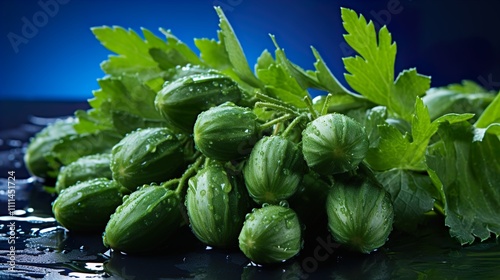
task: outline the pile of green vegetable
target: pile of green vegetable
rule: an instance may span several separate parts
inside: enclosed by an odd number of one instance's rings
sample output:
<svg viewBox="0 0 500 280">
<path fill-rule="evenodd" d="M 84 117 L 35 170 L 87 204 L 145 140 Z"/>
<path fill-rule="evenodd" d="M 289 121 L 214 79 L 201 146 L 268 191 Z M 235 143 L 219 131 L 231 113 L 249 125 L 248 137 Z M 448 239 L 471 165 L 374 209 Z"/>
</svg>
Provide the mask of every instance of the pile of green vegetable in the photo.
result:
<svg viewBox="0 0 500 280">
<path fill-rule="evenodd" d="M 99 80 L 100 88 L 89 101 L 92 109 L 75 112 L 75 117 L 54 122 L 34 137 L 27 148 L 25 162 L 32 174 L 54 184 L 57 197 L 53 204 L 53 212 L 58 222 L 71 231 L 103 231 L 103 243 L 112 249 L 128 253 L 143 253 L 162 249 L 175 242 L 174 235 L 181 227 L 188 226 L 201 242 L 217 248 L 239 248 L 251 260 L 260 264 L 281 262 L 298 255 L 303 245 L 304 232 L 314 226 L 327 227 L 336 242 L 354 251 L 369 253 L 384 245 L 393 230 L 411 232 L 424 225 L 429 215 L 442 215 L 451 235 L 464 244 L 500 235 L 500 96 L 471 81 L 430 89 L 430 79 L 411 68 L 394 77 L 396 47 L 386 26 L 376 31 L 373 23 L 349 9 L 341 9 L 346 42 L 357 52 L 357 56 L 344 58 L 346 81 L 355 92 L 345 89 L 331 73 L 318 52 L 312 48 L 315 59 L 313 70 L 304 70 L 289 60 L 272 35 L 276 48 L 274 56 L 265 49 L 251 70 L 233 30 L 221 9 L 215 8 L 221 21 L 217 39 L 195 39 L 198 55 L 168 31 L 161 29 L 167 40 L 162 40 L 146 29 L 142 30 L 143 38 L 133 31 L 117 27 L 98 27 L 91 30 L 105 47 L 117 54 L 100 64 L 107 76 Z M 325 94 L 312 99 L 307 89 L 322 90 Z"/>
</svg>

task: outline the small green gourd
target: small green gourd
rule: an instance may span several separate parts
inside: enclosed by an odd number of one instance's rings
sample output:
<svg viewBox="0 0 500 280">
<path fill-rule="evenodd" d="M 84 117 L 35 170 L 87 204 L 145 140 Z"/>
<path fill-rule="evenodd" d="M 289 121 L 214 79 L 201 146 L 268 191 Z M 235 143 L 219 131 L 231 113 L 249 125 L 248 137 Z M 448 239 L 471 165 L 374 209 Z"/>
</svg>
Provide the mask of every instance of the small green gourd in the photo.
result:
<svg viewBox="0 0 500 280">
<path fill-rule="evenodd" d="M 300 223 L 296 214 L 292 209 L 277 205 L 267 205 L 259 209 L 255 209 L 250 213 L 247 216 L 238 239 L 240 250 L 252 261 L 259 264 L 270 264 L 283 262 L 295 256 L 300 251 L 302 242 L 302 232 Z"/>
<path fill-rule="evenodd" d="M 199 73 L 188 75 L 166 83 L 155 99 L 155 106 L 169 124 L 187 133 L 191 133 L 198 114 L 203 111 L 227 101 L 236 102 L 241 99 L 241 92 L 237 84 L 230 78 L 220 74 L 210 73 Z"/>
<path fill-rule="evenodd" d="M 228 102 L 212 108 L 199 114 L 194 125 L 194 141 L 197 149 L 203 153 L 208 158 L 220 161 L 227 161 L 236 160 L 247 156 L 258 139 L 258 133 L 257 116 L 248 108 L 237 106 L 233 103 Z"/>
<path fill-rule="evenodd" d="M 349 117 L 342 114 L 333 113 L 321 116 L 309 123 L 303 132 L 302 136 L 303 154 L 308 166 L 323 175 L 330 175 L 347 172 L 356 168 L 365 157 L 368 151 L 369 145 L 368 137 L 364 130 L 364 128 L 360 123 Z"/>
<path fill-rule="evenodd" d="M 187 139 L 185 135 L 173 133 L 170 129 L 163 127 L 154 128 L 139 129 L 127 135 L 117 144 L 112 149 L 111 167 L 113 180 L 115 180 L 131 191 L 135 191 L 139 187 L 145 184 L 162 182 L 172 178 L 182 172 L 181 168 L 185 167 L 183 150 L 184 144 Z"/>
<path fill-rule="evenodd" d="M 179 194 L 174 191 L 158 185 L 145 185 L 128 196 L 123 196 L 123 204 L 117 207 L 115 212 L 111 216 L 106 226 L 103 236 L 103 242 L 105 246 L 121 252 L 130 253 L 145 253 L 160 250 L 167 246 L 172 241 L 171 236 L 185 223 L 183 213 L 184 209 Z"/>
<path fill-rule="evenodd" d="M 91 232 L 102 231 L 106 225 L 111 215 L 122 202 L 122 194 L 120 190 L 121 186 L 118 183 L 107 178 L 96 178 L 80 182 L 68 188 L 62 190 L 56 199 L 53 203 L 52 208 L 55 218 L 59 223 L 70 231 L 81 232 Z"/>
<path fill-rule="evenodd" d="M 306 167 L 301 151 L 297 145 L 289 140 L 280 136 L 271 136 L 260 139 L 253 148 L 243 170 L 245 182 L 248 192 L 254 201 L 260 204 L 265 203 L 276 204 L 291 197 L 297 190 L 302 179 Z"/>
<path fill-rule="evenodd" d="M 59 193 L 63 190 L 79 182 L 89 180 L 96 177 L 112 179 L 112 175 L 110 167 L 111 154 L 97 154 L 95 155 L 90 155 L 82 157 L 66 166 L 62 167 L 57 177 L 55 188 L 56 192 Z"/>
<path fill-rule="evenodd" d="M 220 247 L 228 247 L 237 246 L 238 242 L 238 236 L 250 206 L 248 194 L 246 192 L 243 181 L 240 175 L 229 169 L 224 167 L 221 163 L 214 161 L 210 161 L 195 176 L 189 179 L 189 186 L 185 201 L 191 229 L 198 239 L 209 246 Z"/>
<path fill-rule="evenodd" d="M 24 158 L 24 163 L 30 174 L 42 178 L 53 178 L 57 177 L 58 169 L 52 167 L 47 159 L 55 145 L 59 143 L 62 139 L 71 135 L 76 135 L 76 132 L 72 126 L 76 123 L 76 119 L 72 118 L 58 120 L 47 126 L 30 139 Z"/>
<path fill-rule="evenodd" d="M 393 228 L 394 210 L 390 196 L 375 179 L 367 176 L 355 176 L 343 181 L 337 180 L 330 190 L 327 197 L 326 205 L 328 220 L 328 227 L 335 241 L 355 251 L 363 253 L 369 253 L 385 244 L 386 241 Z"/>
</svg>

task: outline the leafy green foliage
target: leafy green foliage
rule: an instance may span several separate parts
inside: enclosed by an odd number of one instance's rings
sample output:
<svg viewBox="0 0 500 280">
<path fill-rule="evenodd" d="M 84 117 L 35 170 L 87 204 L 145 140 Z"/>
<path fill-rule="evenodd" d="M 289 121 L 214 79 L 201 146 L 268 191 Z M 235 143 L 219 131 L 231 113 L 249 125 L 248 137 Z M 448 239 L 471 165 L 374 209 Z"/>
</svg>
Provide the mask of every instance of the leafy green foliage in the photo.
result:
<svg viewBox="0 0 500 280">
<path fill-rule="evenodd" d="M 419 222 L 423 220 L 425 212 L 432 211 L 436 195 L 436 191 L 430 179 L 427 175 L 411 171 L 400 169 L 392 169 L 384 172 L 377 173 L 376 177 L 384 187 L 391 195 L 395 210 L 395 225 L 399 228 L 410 232 L 415 230 Z"/>
<path fill-rule="evenodd" d="M 415 69 L 406 70 L 399 74 L 395 82 L 394 79 L 394 72 L 395 58 L 397 50 L 396 44 L 392 41 L 392 37 L 388 30 L 385 26 L 381 28 L 377 35 L 373 22 L 368 22 L 363 15 L 358 16 L 353 10 L 342 8 L 342 16 L 344 27 L 348 33 L 344 37 L 347 42 L 360 56 L 344 58 L 345 69 L 350 73 L 345 75 L 346 80 L 350 86 L 368 99 L 377 104 L 386 106 L 390 111 L 398 116 L 408 120 L 413 112 L 415 98 L 423 95 L 430 85 L 430 77 L 418 74 Z"/>
<path fill-rule="evenodd" d="M 226 49 L 229 60 L 234 68 L 235 72 L 238 74 L 241 79 L 251 85 L 256 87 L 261 85 L 260 81 L 255 77 L 249 66 L 240 44 L 229 22 L 222 11 L 221 7 L 215 7 L 216 11 L 219 16 L 220 20 L 219 25 L 221 29 L 221 33 L 224 39 L 223 41 Z"/>
<path fill-rule="evenodd" d="M 441 88 L 429 90 L 430 78 L 417 73 L 415 69 L 406 70 L 400 73 L 394 82 L 394 66 L 396 51 L 396 44 L 392 42 L 391 35 L 384 25 L 377 34 L 373 23 L 358 15 L 353 10 L 342 9 L 342 16 L 347 34 L 345 38 L 347 42 L 360 56 L 345 58 L 344 62 L 347 72 L 346 79 L 350 86 L 371 101 L 387 108 L 387 115 L 383 114 L 384 110 L 371 111 L 366 117 L 365 123 L 370 139 L 370 150 L 365 160 L 373 169 L 378 170 L 377 177 L 391 194 L 396 210 L 396 226 L 405 230 L 414 230 L 417 223 L 422 220 L 424 213 L 433 209 L 434 202 L 444 206 L 447 224 L 451 229 L 451 234 L 458 237 L 461 242 L 472 242 L 470 236 L 475 235 L 485 239 L 488 234 L 484 232 L 484 224 L 495 232 L 490 209 L 499 208 L 495 203 L 481 203 L 480 194 L 494 192 L 492 183 L 471 182 L 471 178 L 488 176 L 480 176 L 478 164 L 473 167 L 478 169 L 473 171 L 466 164 L 473 165 L 462 156 L 456 156 L 447 154 L 465 135 L 453 134 L 448 135 L 447 145 L 435 143 L 435 147 L 446 147 L 445 151 L 437 150 L 431 163 L 426 155 L 431 138 L 439 131 L 443 134 L 441 126 L 448 127 L 456 123 L 460 124 L 472 119 L 476 113 L 479 117 L 474 135 L 475 139 L 485 139 L 489 142 L 497 140 L 486 134 L 487 130 L 498 135 L 500 131 L 498 102 L 492 102 L 494 95 L 473 82 L 467 81 Z M 397 126 L 398 117 L 410 124 L 411 131 L 406 131 Z M 467 195 L 462 189 L 466 186 L 482 186 L 476 191 L 467 190 Z M 497 162 L 491 160 L 490 167 L 494 170 L 500 168 Z M 476 222 L 472 222 L 472 216 L 485 215 Z M 457 166 L 455 171 L 446 170 L 445 166 Z M 447 175 L 451 176 L 443 183 L 438 179 Z M 486 208 L 476 207 L 475 202 L 487 205 Z M 427 168 L 429 163 L 436 168 L 440 167 L 439 171 Z M 464 214 L 467 210 L 471 213 L 467 219 Z M 415 172 L 428 171 L 429 175 Z M 497 192 L 493 197 L 499 197 Z M 483 227 L 476 225 L 482 223 Z M 479 147 L 483 145 L 473 144 Z"/>
<path fill-rule="evenodd" d="M 447 113 L 472 113 L 477 116 L 481 115 L 485 108 L 491 103 L 495 96 L 495 94 L 486 90 L 472 81 L 463 81 L 463 84 L 453 84 L 445 87 L 433 88 L 429 89 L 423 99 L 427 107 L 428 107 L 431 119 L 434 119 Z"/>
<path fill-rule="evenodd" d="M 444 115 L 431 123 L 428 112 L 421 99 L 417 99 L 415 111 L 412 120 L 412 132 L 411 136 L 406 134 L 404 136 L 398 129 L 393 126 L 386 124 L 378 128 L 380 135 L 380 140 L 378 146 L 369 150 L 366 160 L 374 170 L 388 170 L 392 168 L 400 168 L 410 170 L 425 170 L 425 165 L 424 160 L 426 148 L 432 136 L 437 132 L 439 124 L 443 122 L 457 122 L 471 118 L 471 114 L 464 114 L 460 115 L 454 114 Z"/>
<path fill-rule="evenodd" d="M 395 74 L 396 44 L 386 26 L 376 30 L 374 23 L 350 9 L 341 9 L 343 25 L 347 33 L 343 38 L 358 54 L 343 59 L 349 89 L 334 76 L 317 50 L 311 47 L 314 58 L 311 69 L 305 69 L 291 62 L 273 35 L 269 36 L 275 48 L 274 53 L 264 50 L 251 69 L 237 36 L 221 8 L 216 7 L 220 28 L 215 39 L 203 38 L 194 40 L 199 56 L 168 30 L 160 29 L 165 38 L 161 38 L 143 28 L 141 34 L 116 26 L 94 27 L 92 31 L 98 40 L 114 54 L 100 65 L 106 76 L 98 81 L 100 87 L 89 101 L 91 110 L 74 112 L 79 121 L 72 125 L 75 130 L 60 139 L 50 139 L 50 154 L 40 153 L 34 160 L 48 164 L 39 173 L 53 176 L 58 168 L 86 154 L 107 151 L 121 138 L 139 128 L 165 127 L 169 125 L 158 111 L 154 103 L 160 91 L 181 77 L 198 73 L 216 73 L 232 81 L 243 94 L 237 105 L 252 113 L 252 140 L 245 152 L 250 152 L 255 141 L 264 134 L 287 135 L 304 151 L 301 131 L 310 123 L 328 113 L 342 113 L 358 121 L 368 136 L 369 150 L 361 165 L 373 169 L 376 178 L 390 195 L 395 212 L 395 226 L 400 230 L 413 231 L 425 221 L 424 214 L 430 211 L 443 213 L 451 235 L 464 244 L 473 242 L 477 236 L 482 240 L 500 234 L 500 223 L 497 216 L 500 208 L 500 160 L 500 95 L 486 90 L 476 83 L 469 81 L 438 88 L 430 88 L 430 77 L 419 74 L 414 67 Z M 240 124 L 230 117 L 226 126 L 219 126 L 208 146 L 219 141 L 221 133 L 227 135 L 227 125 Z M 325 91 L 329 95 L 311 101 L 308 89 Z M 346 174 L 324 175 L 325 182 L 334 182 Z M 320 157 L 328 154 L 331 147 L 322 147 L 316 154 Z M 178 148 L 195 149 L 186 143 L 201 146 L 191 139 Z M 216 154 L 227 152 L 227 146 L 222 145 Z M 348 171 L 349 175 L 360 174 L 358 169 Z M 246 127 L 238 133 L 249 133 Z M 207 124 L 213 125 L 212 118 L 208 118 Z M 327 129 L 322 135 L 333 132 Z M 243 162 L 247 158 L 237 158 Z"/>
<path fill-rule="evenodd" d="M 497 135 L 500 136 L 500 127 L 497 126 L 500 124 L 500 92 L 495 98 L 489 105 L 485 110 L 483 114 L 482 114 L 474 125 L 477 128 L 491 128 L 488 131 Z"/>
<path fill-rule="evenodd" d="M 94 132 L 103 129 L 124 131 L 119 127 L 120 123 L 115 125 L 116 115 L 122 115 L 126 114 L 132 117 L 139 117 L 145 120 L 155 121 L 159 122 L 163 120 L 161 116 L 156 110 L 154 106 L 154 101 L 156 96 L 156 92 L 142 82 L 138 75 L 124 75 L 117 77 L 106 77 L 98 81 L 101 88 L 94 92 L 94 98 L 88 101 L 93 108 L 86 112 L 81 111 L 77 113 L 80 121 L 75 127 L 78 132 L 82 133 L 89 132 Z"/>
<path fill-rule="evenodd" d="M 497 215 L 500 208 L 500 189 L 497 184 L 500 180 L 500 140 L 495 135 L 485 134 L 481 141 L 474 141 L 475 128 L 466 122 L 460 122 L 456 124 L 443 124 L 438 131 L 441 140 L 431 147 L 427 156 L 427 161 L 429 168 L 433 172 L 445 199 L 444 211 L 446 215 L 445 223 L 450 229 L 450 234 L 458 239 L 461 244 L 472 244 L 477 236 L 482 240 L 489 238 L 492 232 L 498 237 L 500 233 L 500 220 Z"/>
</svg>

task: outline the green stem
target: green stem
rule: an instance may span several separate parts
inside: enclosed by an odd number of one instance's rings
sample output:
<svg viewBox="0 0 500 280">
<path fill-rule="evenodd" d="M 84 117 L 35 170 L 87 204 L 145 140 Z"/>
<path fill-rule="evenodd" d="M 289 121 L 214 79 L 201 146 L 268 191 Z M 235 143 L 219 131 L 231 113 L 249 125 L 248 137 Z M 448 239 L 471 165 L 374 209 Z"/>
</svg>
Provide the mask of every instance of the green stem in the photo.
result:
<svg viewBox="0 0 500 280">
<path fill-rule="evenodd" d="M 312 101 L 309 95 L 308 95 L 304 97 L 303 100 L 306 104 L 307 108 L 308 108 L 310 113 L 311 113 L 313 120 L 317 118 L 318 118 L 318 114 L 316 110 L 314 109 Z"/>
<path fill-rule="evenodd" d="M 292 118 L 293 116 L 289 114 L 287 114 L 282 116 L 265 123 L 259 126 L 259 129 L 262 130 L 266 129 L 276 124 L 286 120 Z"/>
<path fill-rule="evenodd" d="M 165 182 L 160 185 L 160 187 L 166 188 L 167 189 L 171 189 L 175 186 L 177 186 L 180 180 L 179 178 L 174 178 L 176 179 L 172 179 Z"/>
<path fill-rule="evenodd" d="M 288 125 L 288 126 L 285 130 L 281 135 L 282 137 L 286 138 L 287 136 L 294 127 L 299 124 L 301 120 L 306 116 L 302 115 L 297 117 Z"/>
<path fill-rule="evenodd" d="M 326 97 L 321 110 L 320 115 L 322 116 L 326 114 L 327 114 L 330 101 L 331 101 L 332 94 L 330 93 L 328 93 L 328 95 Z"/>
<path fill-rule="evenodd" d="M 297 116 L 301 114 L 300 113 L 290 108 L 276 104 L 267 102 L 256 102 L 254 106 L 257 107 L 274 109 L 274 110 L 289 114 Z"/>
<path fill-rule="evenodd" d="M 274 98 L 264 94 L 259 91 L 256 92 L 256 97 L 261 100 L 266 102 L 271 103 L 285 107 L 286 107 L 293 110 L 297 109 L 294 106 L 287 103 L 279 99 Z"/>
<path fill-rule="evenodd" d="M 178 195 L 179 194 L 183 193 L 185 188 L 186 183 L 189 179 L 190 178 L 196 174 L 198 169 L 200 166 L 204 161 L 205 157 L 203 156 L 199 156 L 194 163 L 189 166 L 183 174 L 178 180 L 178 185 L 175 191 Z"/>
<path fill-rule="evenodd" d="M 436 202 L 434 204 L 434 208 L 436 212 L 440 213 L 441 215 L 445 216 L 445 212 L 443 207 L 440 203 Z"/>
<path fill-rule="evenodd" d="M 274 137 L 274 135 L 278 135 L 280 128 L 281 130 L 281 124 L 283 123 L 278 123 L 275 127 L 272 134 Z"/>
</svg>

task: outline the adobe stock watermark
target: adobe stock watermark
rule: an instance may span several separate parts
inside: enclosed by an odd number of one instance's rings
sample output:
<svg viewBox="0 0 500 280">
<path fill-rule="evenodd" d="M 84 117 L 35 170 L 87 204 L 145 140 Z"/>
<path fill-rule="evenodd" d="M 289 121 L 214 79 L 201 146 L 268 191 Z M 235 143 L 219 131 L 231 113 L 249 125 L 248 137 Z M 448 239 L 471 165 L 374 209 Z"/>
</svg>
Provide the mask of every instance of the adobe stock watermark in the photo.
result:
<svg viewBox="0 0 500 280">
<path fill-rule="evenodd" d="M 340 246 L 340 244 L 334 242 L 330 234 L 323 238 L 319 235 L 316 239 L 317 245 L 314 249 L 312 255 L 307 257 L 303 259 L 300 265 L 302 271 L 298 272 L 294 270 L 288 270 L 282 275 L 281 279 L 285 280 L 292 279 L 305 279 L 309 278 L 309 274 L 311 274 L 317 271 L 319 267 L 320 263 L 327 261 Z"/>
<path fill-rule="evenodd" d="M 493 74 L 490 73 L 487 77 L 482 76 L 482 75 L 477 77 L 478 82 L 485 88 L 489 90 L 500 90 L 500 80 L 494 80 L 493 78 Z"/>
<path fill-rule="evenodd" d="M 378 11 L 372 9 L 369 13 L 369 16 L 365 16 L 367 20 L 371 20 L 378 31 L 382 26 L 387 25 L 392 21 L 393 16 L 398 15 L 403 12 L 404 8 L 400 0 L 389 0 L 385 8 Z M 357 53 L 344 41 L 339 46 L 344 57 L 345 56 L 351 56 Z"/>
<path fill-rule="evenodd" d="M 50 18 L 54 17 L 58 14 L 61 5 L 67 4 L 71 0 L 40 0 L 37 2 L 40 8 L 38 11 L 37 11 L 29 18 L 24 15 L 21 19 L 22 25 L 20 32 L 10 32 L 6 35 L 16 55 L 19 51 L 19 46 L 22 44 L 26 44 L 39 33 L 39 30 L 48 24 Z"/>
<path fill-rule="evenodd" d="M 220 6 L 223 11 L 226 12 L 231 12 L 244 1 L 242 0 L 217 0 L 213 1 L 213 6 Z"/>
</svg>

